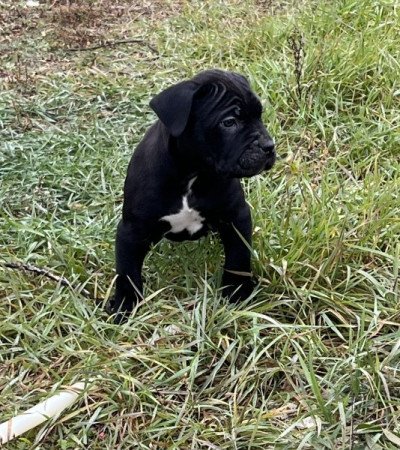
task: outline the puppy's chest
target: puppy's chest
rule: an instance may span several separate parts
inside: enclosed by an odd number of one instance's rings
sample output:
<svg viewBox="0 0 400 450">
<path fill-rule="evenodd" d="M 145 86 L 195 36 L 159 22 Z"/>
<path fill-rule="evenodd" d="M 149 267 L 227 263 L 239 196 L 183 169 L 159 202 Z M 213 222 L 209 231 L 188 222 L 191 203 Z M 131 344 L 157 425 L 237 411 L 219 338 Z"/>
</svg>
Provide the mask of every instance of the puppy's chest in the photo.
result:
<svg viewBox="0 0 400 450">
<path fill-rule="evenodd" d="M 208 223 L 206 211 L 207 208 L 204 207 L 205 199 L 195 195 L 191 187 L 197 178 L 192 178 L 189 182 L 185 193 L 176 199 L 177 201 L 169 208 L 171 212 L 161 217 L 159 220 L 169 226 L 169 230 L 165 233 L 165 236 L 174 240 L 195 239 L 207 233 L 208 229 Z"/>
</svg>

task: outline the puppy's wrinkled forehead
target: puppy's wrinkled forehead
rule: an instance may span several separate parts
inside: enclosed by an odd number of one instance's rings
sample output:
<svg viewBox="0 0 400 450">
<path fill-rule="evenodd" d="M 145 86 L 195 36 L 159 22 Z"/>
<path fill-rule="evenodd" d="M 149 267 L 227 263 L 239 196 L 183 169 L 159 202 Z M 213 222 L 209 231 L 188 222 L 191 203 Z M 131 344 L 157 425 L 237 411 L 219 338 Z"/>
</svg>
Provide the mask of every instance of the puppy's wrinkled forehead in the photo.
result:
<svg viewBox="0 0 400 450">
<path fill-rule="evenodd" d="M 259 99 L 252 91 L 246 78 L 239 74 L 217 70 L 209 70 L 200 73 L 192 80 L 202 86 L 200 97 L 203 108 L 209 111 L 218 111 L 218 116 L 223 116 L 239 108 L 242 116 L 255 117 L 260 117 L 262 110 L 262 106 Z"/>
</svg>

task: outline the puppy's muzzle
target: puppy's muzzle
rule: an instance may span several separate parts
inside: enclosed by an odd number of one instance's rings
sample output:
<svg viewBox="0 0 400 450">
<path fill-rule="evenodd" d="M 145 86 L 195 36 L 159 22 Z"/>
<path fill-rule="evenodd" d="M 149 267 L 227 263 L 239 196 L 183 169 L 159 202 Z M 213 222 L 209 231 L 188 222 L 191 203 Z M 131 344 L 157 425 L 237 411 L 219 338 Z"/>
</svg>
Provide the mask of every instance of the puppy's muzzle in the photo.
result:
<svg viewBox="0 0 400 450">
<path fill-rule="evenodd" d="M 262 172 L 264 170 L 269 170 L 274 165 L 276 157 L 275 150 L 275 146 L 274 142 L 271 138 L 257 135 L 256 139 L 251 143 L 247 150 L 243 153 L 239 159 L 239 164 L 242 169 L 248 173 L 255 174 Z"/>
</svg>

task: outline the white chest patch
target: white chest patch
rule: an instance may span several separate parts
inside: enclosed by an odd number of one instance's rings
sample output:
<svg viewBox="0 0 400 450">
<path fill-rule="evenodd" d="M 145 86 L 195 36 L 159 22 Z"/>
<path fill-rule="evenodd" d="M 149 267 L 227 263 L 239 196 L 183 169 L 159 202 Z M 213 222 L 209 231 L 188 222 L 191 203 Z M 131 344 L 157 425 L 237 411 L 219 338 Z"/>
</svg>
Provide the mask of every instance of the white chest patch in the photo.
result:
<svg viewBox="0 0 400 450">
<path fill-rule="evenodd" d="M 187 230 L 191 236 L 202 228 L 204 219 L 197 210 L 189 207 L 188 202 L 188 196 L 191 191 L 191 187 L 195 180 L 195 177 L 189 181 L 187 194 L 183 196 L 182 203 L 182 209 L 177 213 L 164 216 L 160 219 L 169 222 L 171 228 L 170 232 L 175 233 L 179 233 L 185 230 Z"/>
</svg>

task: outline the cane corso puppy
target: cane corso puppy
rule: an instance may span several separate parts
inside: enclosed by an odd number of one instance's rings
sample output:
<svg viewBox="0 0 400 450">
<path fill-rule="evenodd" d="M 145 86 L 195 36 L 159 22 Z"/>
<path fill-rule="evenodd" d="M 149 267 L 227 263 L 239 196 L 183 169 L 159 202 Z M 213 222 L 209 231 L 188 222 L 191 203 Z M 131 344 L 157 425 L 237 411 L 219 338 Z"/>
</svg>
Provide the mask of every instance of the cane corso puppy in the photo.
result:
<svg viewBox="0 0 400 450">
<path fill-rule="evenodd" d="M 274 143 L 261 120 L 262 108 L 260 101 L 252 91 L 246 78 L 236 73 L 217 70 L 207 70 L 190 79 L 171 86 L 153 98 L 149 104 L 159 118 L 149 129 L 135 151 L 130 162 L 125 183 L 122 219 L 118 225 L 116 241 L 116 291 L 107 308 L 110 313 L 118 313 L 115 320 L 119 322 L 129 314 L 138 300 L 142 297 L 142 264 L 149 247 L 164 237 L 174 241 L 196 240 L 212 229 L 219 233 L 225 251 L 225 261 L 222 282 L 224 295 L 235 301 L 247 298 L 253 290 L 250 262 L 250 250 L 252 231 L 251 216 L 239 178 L 250 177 L 270 169 L 275 161 Z"/>
</svg>

